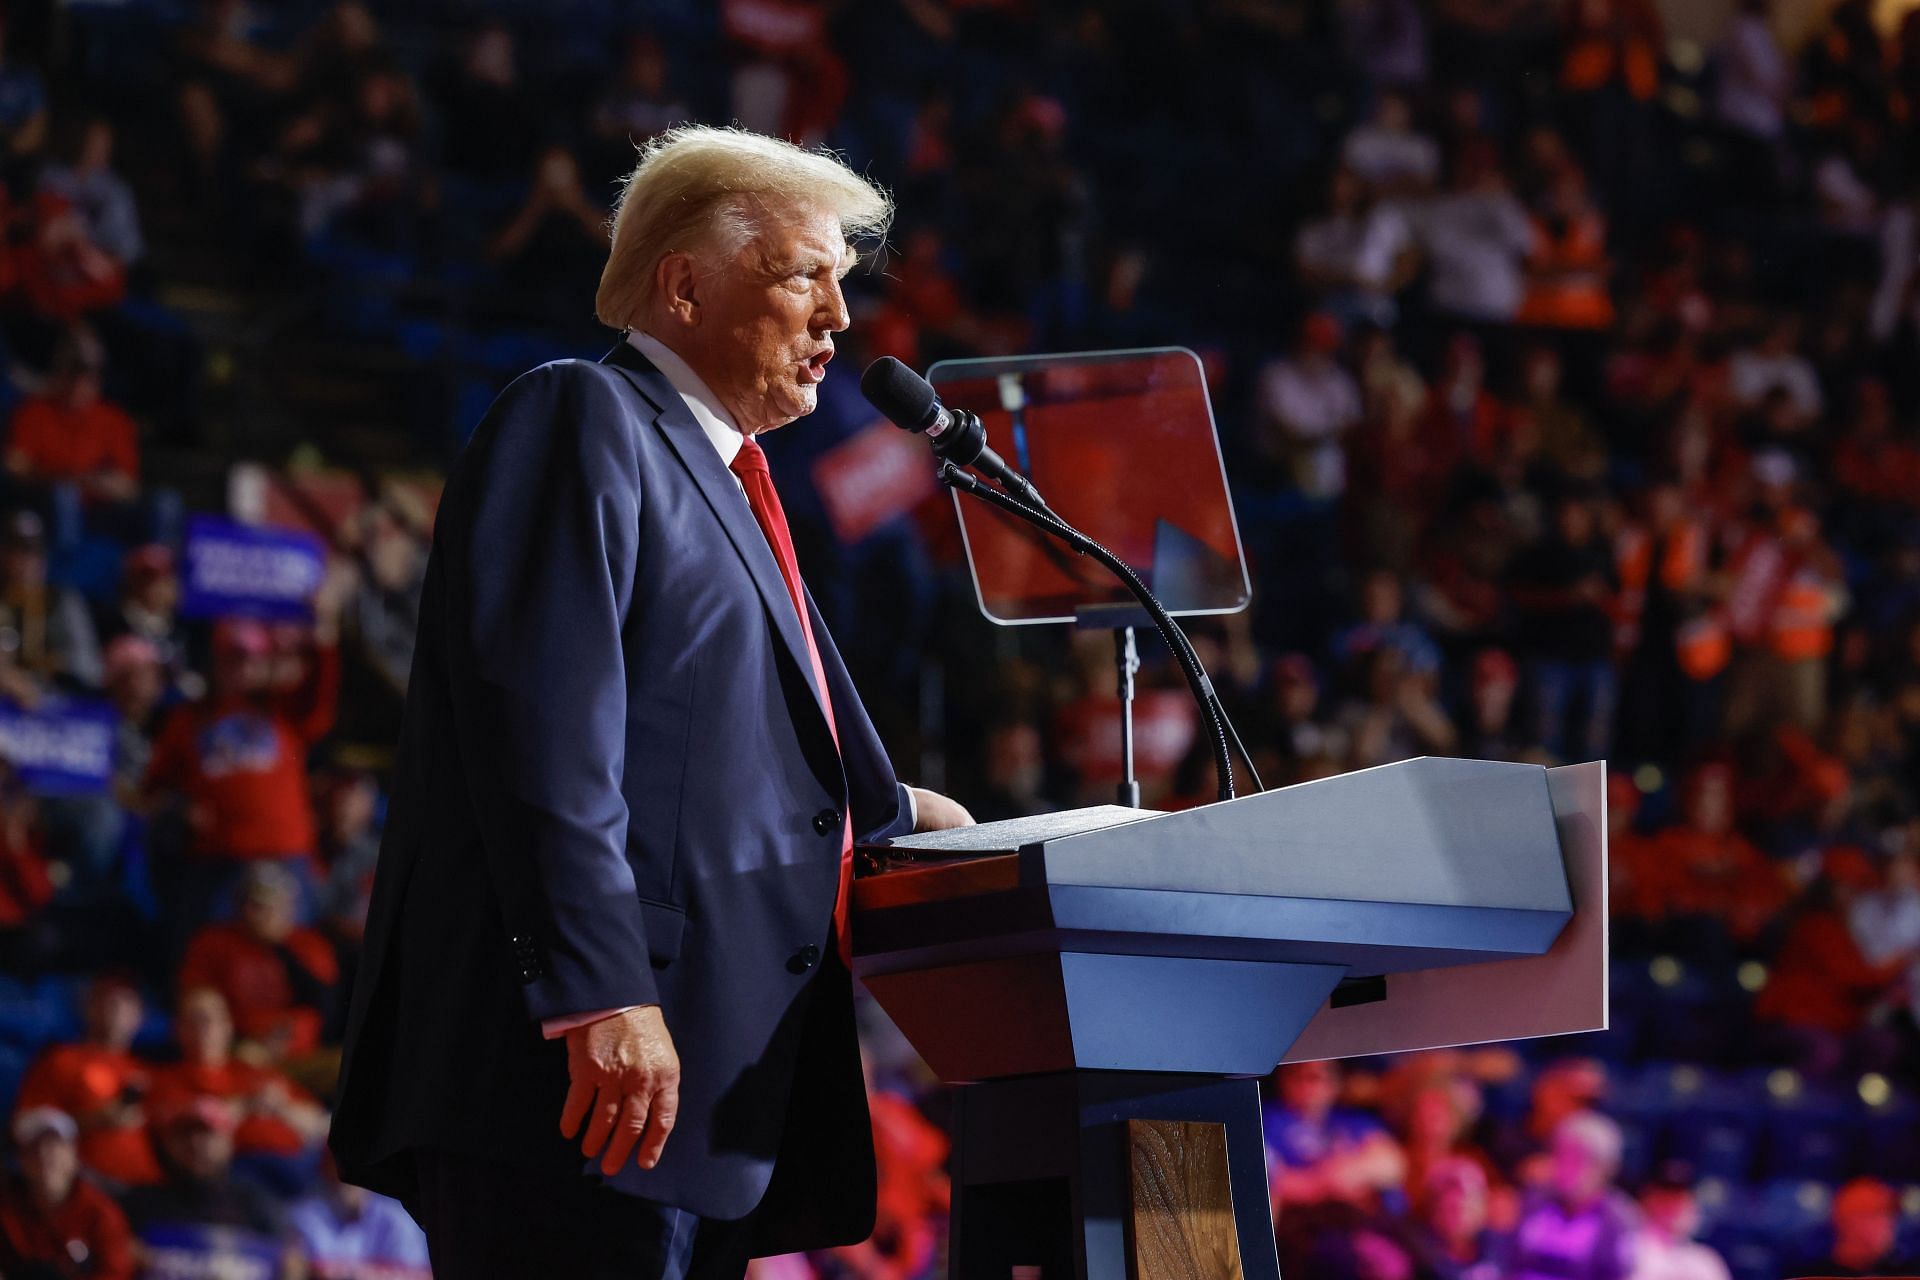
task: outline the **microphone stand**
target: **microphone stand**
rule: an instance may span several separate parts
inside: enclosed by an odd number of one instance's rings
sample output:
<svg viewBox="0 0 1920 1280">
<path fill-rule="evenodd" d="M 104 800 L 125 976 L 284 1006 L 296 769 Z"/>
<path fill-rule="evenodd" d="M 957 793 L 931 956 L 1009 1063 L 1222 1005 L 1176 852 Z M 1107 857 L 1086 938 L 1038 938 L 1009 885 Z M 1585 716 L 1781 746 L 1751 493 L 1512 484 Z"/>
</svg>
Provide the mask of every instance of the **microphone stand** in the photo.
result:
<svg viewBox="0 0 1920 1280">
<path fill-rule="evenodd" d="M 943 485 L 991 504 L 1063 540 L 1072 550 L 1095 559 L 1117 577 L 1147 612 L 1168 647 L 1174 655 L 1207 722 L 1217 781 L 1217 799 L 1223 801 L 1235 798 L 1232 764 L 1228 744 L 1226 719 L 1220 707 L 1218 697 L 1185 636 L 1166 609 L 1128 565 L 1102 545 L 1067 524 L 1043 504 L 1035 506 L 1007 492 L 990 487 L 949 460 L 942 460 L 936 475 Z"/>
<path fill-rule="evenodd" d="M 1140 666 L 1133 625 L 1114 629 L 1115 653 L 1119 695 L 1121 703 L 1121 742 L 1122 778 L 1117 787 L 1118 802 L 1124 807 L 1140 808 L 1141 793 L 1135 770 L 1135 750 L 1133 716 L 1135 693 L 1135 678 Z"/>
</svg>

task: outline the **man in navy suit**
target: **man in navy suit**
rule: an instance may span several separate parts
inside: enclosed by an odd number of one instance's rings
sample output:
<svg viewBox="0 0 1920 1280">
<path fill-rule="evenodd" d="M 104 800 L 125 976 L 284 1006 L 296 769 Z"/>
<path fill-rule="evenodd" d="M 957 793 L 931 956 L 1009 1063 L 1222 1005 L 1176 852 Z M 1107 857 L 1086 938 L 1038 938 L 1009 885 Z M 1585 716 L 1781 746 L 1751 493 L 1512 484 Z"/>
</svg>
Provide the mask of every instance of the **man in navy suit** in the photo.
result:
<svg viewBox="0 0 1920 1280">
<path fill-rule="evenodd" d="M 521 376 L 494 403 L 450 475 L 436 524 L 393 795 L 350 1016 L 332 1147 L 346 1179 L 400 1196 L 426 1229 L 438 1277 L 738 1277 L 748 1257 L 863 1240 L 873 1226 L 875 1174 L 846 959 L 851 842 L 971 822 L 953 800 L 899 784 L 799 572 L 756 435 L 810 413 L 847 313 L 839 282 L 855 258 L 848 239 L 885 230 L 888 197 L 831 158 L 740 131 L 686 127 L 647 145 L 622 197 L 595 311 L 626 336 L 601 362 L 555 361 Z"/>
</svg>

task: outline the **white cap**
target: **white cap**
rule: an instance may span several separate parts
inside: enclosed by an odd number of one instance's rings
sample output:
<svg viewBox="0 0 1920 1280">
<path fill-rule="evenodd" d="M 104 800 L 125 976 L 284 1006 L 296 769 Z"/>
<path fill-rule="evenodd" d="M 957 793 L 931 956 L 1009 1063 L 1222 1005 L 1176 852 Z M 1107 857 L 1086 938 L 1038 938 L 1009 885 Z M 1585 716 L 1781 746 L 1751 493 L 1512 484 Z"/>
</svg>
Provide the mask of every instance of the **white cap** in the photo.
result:
<svg viewBox="0 0 1920 1280">
<path fill-rule="evenodd" d="M 77 1139 L 77 1124 L 66 1112 L 52 1106 L 39 1106 L 22 1111 L 14 1120 L 13 1135 L 16 1145 L 26 1147 L 49 1133 L 57 1133 L 69 1143 Z"/>
</svg>

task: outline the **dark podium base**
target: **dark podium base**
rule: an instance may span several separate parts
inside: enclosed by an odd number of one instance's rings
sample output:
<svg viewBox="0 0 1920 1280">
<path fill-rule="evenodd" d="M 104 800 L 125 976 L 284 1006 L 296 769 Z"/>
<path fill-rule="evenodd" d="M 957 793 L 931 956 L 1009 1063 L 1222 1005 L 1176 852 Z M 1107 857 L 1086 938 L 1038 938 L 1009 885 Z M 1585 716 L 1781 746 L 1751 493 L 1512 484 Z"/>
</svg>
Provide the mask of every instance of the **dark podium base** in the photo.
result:
<svg viewBox="0 0 1920 1280">
<path fill-rule="evenodd" d="M 1095 1071 L 1074 1071 L 963 1085 L 955 1090 L 955 1157 L 949 1274 L 952 1280 L 1008 1280 L 1014 1265 L 1039 1265 L 1045 1280 L 1152 1280 L 1133 1273 L 1130 1121 L 1189 1121 L 1223 1127 L 1234 1233 L 1238 1240 L 1239 1268 L 1230 1274 L 1250 1280 L 1280 1280 L 1268 1198 L 1258 1081 L 1190 1075 Z"/>
</svg>

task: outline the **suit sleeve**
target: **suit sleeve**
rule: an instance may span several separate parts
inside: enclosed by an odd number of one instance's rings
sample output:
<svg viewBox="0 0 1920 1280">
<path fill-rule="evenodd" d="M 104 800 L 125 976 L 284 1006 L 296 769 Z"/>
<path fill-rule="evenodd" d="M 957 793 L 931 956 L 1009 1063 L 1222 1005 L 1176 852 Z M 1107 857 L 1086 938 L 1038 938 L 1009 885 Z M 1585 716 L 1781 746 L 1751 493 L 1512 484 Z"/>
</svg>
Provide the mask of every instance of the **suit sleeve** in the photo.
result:
<svg viewBox="0 0 1920 1280">
<path fill-rule="evenodd" d="M 631 420 L 618 398 L 585 367 L 559 363 L 526 374 L 504 391 L 479 429 L 463 512 L 449 531 L 449 636 L 454 718 L 468 784 L 507 936 L 533 1022 L 595 1009 L 657 1003 L 639 900 L 625 853 L 629 815 L 621 785 L 625 763 L 627 682 L 622 636 L 629 617 L 638 551 L 639 475 Z"/>
</svg>

